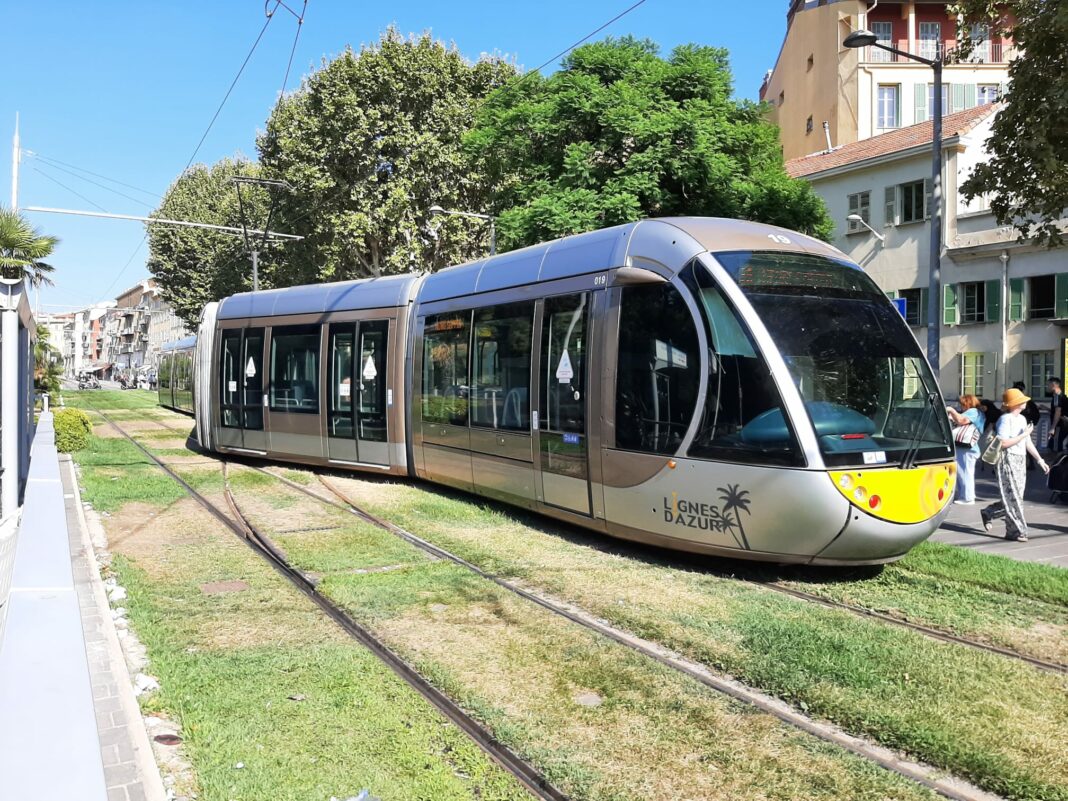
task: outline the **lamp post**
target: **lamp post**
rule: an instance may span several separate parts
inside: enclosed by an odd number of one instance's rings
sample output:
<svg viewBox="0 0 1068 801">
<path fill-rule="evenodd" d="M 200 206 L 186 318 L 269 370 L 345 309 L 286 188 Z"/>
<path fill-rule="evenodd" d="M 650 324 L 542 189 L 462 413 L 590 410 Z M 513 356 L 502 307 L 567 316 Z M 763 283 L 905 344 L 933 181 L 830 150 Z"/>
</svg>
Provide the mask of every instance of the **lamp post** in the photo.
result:
<svg viewBox="0 0 1068 801">
<path fill-rule="evenodd" d="M 489 255 L 494 256 L 496 251 L 495 217 L 488 214 L 443 209 L 440 205 L 434 204 L 429 209 L 430 215 L 452 215 L 484 220 L 488 221 L 489 227 L 490 242 Z"/>
<path fill-rule="evenodd" d="M 859 30 L 851 33 L 844 39 L 843 46 L 850 48 L 874 47 L 932 67 L 934 76 L 932 127 L 932 185 L 928 320 L 927 358 L 937 382 L 940 369 L 940 326 L 939 311 L 941 307 L 940 264 L 942 229 L 942 210 L 941 183 L 942 161 L 942 75 L 943 61 L 941 56 L 930 59 L 901 50 L 880 42 L 875 34 L 867 30 Z"/>
<path fill-rule="evenodd" d="M 869 225 L 860 214 L 850 214 L 846 217 L 848 221 L 860 223 L 864 227 L 870 231 L 881 243 L 885 242 L 885 237 Z"/>
</svg>

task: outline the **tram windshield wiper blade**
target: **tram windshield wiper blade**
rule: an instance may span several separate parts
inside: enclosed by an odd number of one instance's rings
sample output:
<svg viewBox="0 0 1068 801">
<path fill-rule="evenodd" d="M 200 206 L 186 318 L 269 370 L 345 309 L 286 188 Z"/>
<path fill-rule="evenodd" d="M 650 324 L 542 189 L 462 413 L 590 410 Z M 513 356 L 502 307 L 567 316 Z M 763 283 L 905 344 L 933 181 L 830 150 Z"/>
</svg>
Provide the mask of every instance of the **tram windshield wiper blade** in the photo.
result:
<svg viewBox="0 0 1068 801">
<path fill-rule="evenodd" d="M 899 465 L 900 469 L 910 469 L 914 465 L 929 418 L 934 411 L 939 396 L 936 392 L 928 390 L 926 397 L 926 403 L 917 428 L 910 439 L 904 455 Z"/>
</svg>

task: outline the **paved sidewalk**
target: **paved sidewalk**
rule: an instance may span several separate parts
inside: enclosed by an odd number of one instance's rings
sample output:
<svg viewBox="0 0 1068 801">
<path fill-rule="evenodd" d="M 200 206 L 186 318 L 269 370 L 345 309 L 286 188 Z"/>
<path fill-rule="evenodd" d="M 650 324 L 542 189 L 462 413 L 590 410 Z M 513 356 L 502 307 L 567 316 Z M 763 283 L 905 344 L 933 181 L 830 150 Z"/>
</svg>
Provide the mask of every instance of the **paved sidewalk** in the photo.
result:
<svg viewBox="0 0 1068 801">
<path fill-rule="evenodd" d="M 976 473 L 976 503 L 972 506 L 954 505 L 949 516 L 930 540 L 956 545 L 980 552 L 991 553 L 1023 561 L 1030 561 L 1068 568 L 1068 505 L 1063 500 L 1055 505 L 1051 503 L 1045 475 L 1037 469 L 1028 472 L 1027 490 L 1025 494 L 1025 515 L 1029 530 L 1029 541 L 1023 544 L 1004 539 L 1004 522 L 995 520 L 993 531 L 985 531 L 980 520 L 980 509 L 1000 498 L 992 469 L 988 467 L 984 472 Z"/>
</svg>

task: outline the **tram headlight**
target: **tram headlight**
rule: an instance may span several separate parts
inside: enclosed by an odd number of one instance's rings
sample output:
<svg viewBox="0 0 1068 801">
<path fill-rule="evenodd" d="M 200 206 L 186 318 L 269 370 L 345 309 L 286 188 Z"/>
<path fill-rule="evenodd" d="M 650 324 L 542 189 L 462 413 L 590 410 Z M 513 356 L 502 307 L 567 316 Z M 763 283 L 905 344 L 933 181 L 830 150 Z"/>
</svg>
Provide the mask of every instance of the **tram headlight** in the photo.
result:
<svg viewBox="0 0 1068 801">
<path fill-rule="evenodd" d="M 843 490 L 848 490 L 852 487 L 853 483 L 852 477 L 848 474 L 842 474 L 839 478 L 839 485 Z"/>
<path fill-rule="evenodd" d="M 858 503 L 863 503 L 867 497 L 867 490 L 861 486 L 857 486 L 853 493 L 853 496 Z"/>
</svg>

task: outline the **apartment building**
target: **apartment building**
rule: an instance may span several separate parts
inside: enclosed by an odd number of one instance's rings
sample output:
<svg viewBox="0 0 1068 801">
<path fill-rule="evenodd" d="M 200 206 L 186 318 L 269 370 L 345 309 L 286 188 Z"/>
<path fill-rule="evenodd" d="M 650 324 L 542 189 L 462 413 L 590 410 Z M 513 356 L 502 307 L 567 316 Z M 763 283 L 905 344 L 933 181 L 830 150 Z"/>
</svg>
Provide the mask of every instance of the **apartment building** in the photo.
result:
<svg viewBox="0 0 1068 801">
<path fill-rule="evenodd" d="M 1004 388 L 1021 379 L 1034 399 L 1045 399 L 1047 378 L 1068 374 L 1068 248 L 1053 249 L 1019 242 L 1013 228 L 999 226 L 982 197 L 967 203 L 957 190 L 977 164 L 987 160 L 986 142 L 999 105 L 985 105 L 947 116 L 944 121 L 942 288 L 938 302 L 941 316 L 940 367 L 942 391 L 950 398 L 966 392 L 997 399 Z M 926 122 L 787 162 L 787 172 L 810 182 L 837 223 L 834 244 L 864 268 L 890 297 L 905 299 L 905 316 L 922 347 L 926 350 L 929 266 L 929 184 L 932 125 Z"/>
<path fill-rule="evenodd" d="M 950 3 L 921 0 L 870 3 L 859 0 L 792 0 L 787 11 L 787 32 L 774 68 L 766 72 L 759 97 L 769 104 L 770 118 L 779 126 L 784 158 L 788 160 L 859 141 L 931 119 L 933 111 L 933 72 L 928 66 L 874 47 L 855 49 L 842 47 L 842 42 L 852 30 L 869 29 L 888 45 L 925 58 L 950 55 L 957 46 L 957 18 L 949 13 Z M 990 33 L 986 26 L 975 25 L 970 35 L 980 43 L 964 63 L 947 63 L 943 71 L 942 110 L 947 115 L 994 102 L 1004 93 L 1008 63 L 1015 54 L 1011 42 Z"/>
</svg>

